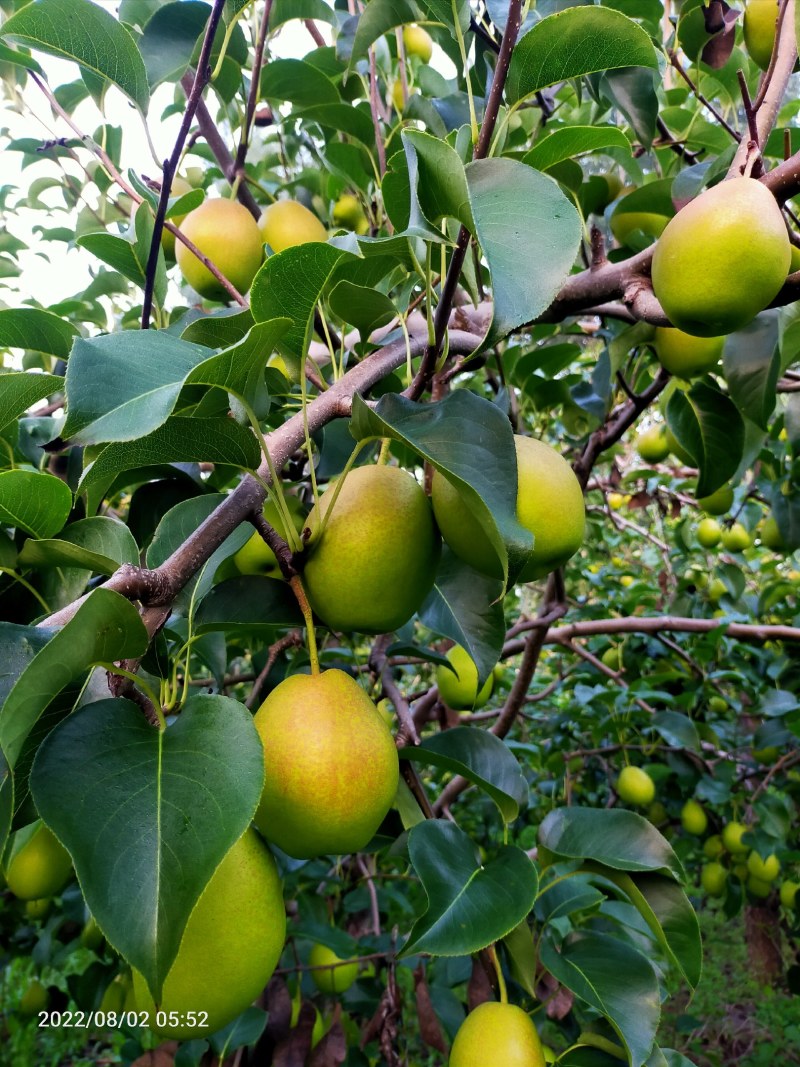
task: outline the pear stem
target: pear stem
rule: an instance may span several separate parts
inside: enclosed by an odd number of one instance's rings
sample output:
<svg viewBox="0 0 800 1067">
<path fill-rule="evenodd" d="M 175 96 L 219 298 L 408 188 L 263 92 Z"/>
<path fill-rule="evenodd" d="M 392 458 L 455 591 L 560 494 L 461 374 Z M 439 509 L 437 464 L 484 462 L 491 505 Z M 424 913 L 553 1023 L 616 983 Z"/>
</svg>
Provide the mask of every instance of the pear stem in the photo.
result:
<svg viewBox="0 0 800 1067">
<path fill-rule="evenodd" d="M 501 1004 L 508 1004 L 507 988 L 505 980 L 496 949 L 494 944 L 488 947 L 488 953 L 496 972 L 498 983 L 498 988 Z"/>
<path fill-rule="evenodd" d="M 308 639 L 308 650 L 312 675 L 316 676 L 320 674 L 320 670 L 314 623 L 311 608 L 306 593 L 299 575 L 294 575 L 289 582 L 304 618 L 306 626 Z"/>
</svg>

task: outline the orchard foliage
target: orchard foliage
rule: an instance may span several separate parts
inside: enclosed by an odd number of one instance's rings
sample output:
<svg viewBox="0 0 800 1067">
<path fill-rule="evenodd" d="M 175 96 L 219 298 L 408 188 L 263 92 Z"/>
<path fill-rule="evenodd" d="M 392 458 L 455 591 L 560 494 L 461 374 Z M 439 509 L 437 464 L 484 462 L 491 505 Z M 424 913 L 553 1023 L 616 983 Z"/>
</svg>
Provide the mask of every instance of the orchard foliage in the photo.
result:
<svg viewBox="0 0 800 1067">
<path fill-rule="evenodd" d="M 800 545 L 800 271 L 798 100 L 794 99 L 795 0 L 779 0 L 773 44 L 745 47 L 741 13 L 718 0 L 485 0 L 266 0 L 0 0 L 0 68 L 5 109 L 25 117 L 34 98 L 50 107 L 52 131 L 3 138 L 25 181 L 2 186 L 0 322 L 0 852 L 8 888 L 2 895 L 3 1041 L 16 1065 L 60 1055 L 54 1026 L 32 1052 L 26 1011 L 106 1012 L 79 1040 L 111 1043 L 126 1063 L 160 1042 L 137 1013 L 160 1003 L 197 902 L 236 842 L 271 840 L 262 737 L 252 714 L 290 676 L 335 668 L 359 682 L 365 734 L 391 724 L 401 773 L 395 802 L 362 854 L 307 857 L 302 828 L 276 855 L 287 913 L 287 944 L 265 993 L 214 1034 L 179 1019 L 182 1065 L 242 1054 L 243 1062 L 289 1065 L 443 1064 L 467 1010 L 494 998 L 523 1008 L 562 1067 L 682 1067 L 693 1062 L 661 1040 L 662 1009 L 703 982 L 698 904 L 747 918 L 752 971 L 798 994 L 800 575 L 792 556 Z M 296 723 L 274 775 L 332 731 L 333 766 L 315 766 L 298 790 L 323 806 L 329 785 L 348 792 L 369 769 L 337 704 Z M 549 478 L 554 459 L 518 476 L 515 434 L 538 438 L 570 464 L 587 510 L 582 546 L 557 571 L 525 570 L 539 545 L 564 537 L 573 553 L 577 521 L 555 481 L 528 522 L 524 500 Z M 657 338 L 675 324 L 664 311 L 698 295 L 750 319 L 699 357 Z M 724 203 L 727 178 L 744 178 L 768 196 L 772 228 L 734 211 L 730 229 L 694 229 L 680 210 L 709 188 Z M 86 288 L 45 307 L 28 296 L 20 263 L 28 248 L 54 259 L 69 249 L 92 273 Z M 491 564 L 476 571 L 438 536 L 427 497 L 436 477 L 453 486 Z M 134 127 L 155 131 L 172 115 L 182 119 L 168 158 L 121 163 Z M 228 958 L 214 936 L 247 939 L 230 915 L 197 940 L 211 961 Z M 302 60 L 279 55 L 289 27 L 309 46 Z M 667 249 L 694 249 L 686 274 L 671 275 Z M 783 956 L 764 943 L 764 924 L 789 936 Z M 51 56 L 74 61 L 71 82 L 51 73 Z M 406 487 L 378 494 L 381 466 Z M 125 99 L 124 127 L 107 117 Z M 774 275 L 763 281 L 764 239 Z"/>
</svg>

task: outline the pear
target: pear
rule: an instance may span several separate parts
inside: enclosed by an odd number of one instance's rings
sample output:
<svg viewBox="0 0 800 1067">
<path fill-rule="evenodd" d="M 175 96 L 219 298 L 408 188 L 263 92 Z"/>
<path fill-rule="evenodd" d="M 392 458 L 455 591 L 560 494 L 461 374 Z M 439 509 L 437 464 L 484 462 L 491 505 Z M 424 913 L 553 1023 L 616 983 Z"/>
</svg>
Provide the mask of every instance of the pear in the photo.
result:
<svg viewBox="0 0 800 1067">
<path fill-rule="evenodd" d="M 290 199 L 284 199 L 271 204 L 263 213 L 258 223 L 263 240 L 277 253 L 289 247 L 311 242 L 325 243 L 329 237 L 326 228 L 313 212 L 297 201 Z"/>
<path fill-rule="evenodd" d="M 382 633 L 398 629 L 418 610 L 432 587 L 439 556 L 439 539 L 428 498 L 414 477 L 400 468 L 384 465 L 369 465 L 349 471 L 337 496 L 334 484 L 329 487 L 308 516 L 308 527 L 312 530 L 303 580 L 312 608 L 329 628 L 345 632 Z M 324 530 L 320 532 L 323 516 L 328 517 Z"/>
<path fill-rule="evenodd" d="M 46 825 L 39 821 L 33 825 L 18 832 L 14 840 L 5 873 L 8 888 L 20 899 L 28 901 L 54 896 L 59 893 L 69 879 L 72 869 L 71 857 Z"/>
<path fill-rule="evenodd" d="M 263 258 L 263 243 L 257 222 L 246 208 L 236 201 L 218 198 L 206 201 L 187 215 L 179 228 L 242 294 L 248 291 Z M 211 273 L 184 244 L 177 242 L 175 251 L 178 265 L 186 282 L 202 296 L 213 299 L 227 299 L 228 295 Z"/>
<path fill-rule="evenodd" d="M 265 837 L 295 858 L 357 852 L 363 849 L 374 835 L 393 802 L 398 786 L 399 762 L 392 736 L 376 707 L 356 681 L 341 670 L 331 669 L 316 675 L 295 674 L 284 680 L 269 694 L 254 718 L 265 750 L 265 786 L 254 821 Z"/>
<path fill-rule="evenodd" d="M 743 17 L 743 29 L 745 46 L 750 56 L 761 69 L 766 71 L 769 66 L 775 42 L 779 9 L 778 0 L 749 0 Z"/>
<path fill-rule="evenodd" d="M 310 972 L 312 980 L 318 989 L 324 993 L 337 994 L 344 992 L 353 984 L 358 974 L 359 965 L 357 961 L 345 961 L 325 945 L 317 943 L 312 947 L 309 957 L 309 965 L 313 968 L 330 968 L 328 969 L 312 969 Z"/>
<path fill-rule="evenodd" d="M 484 706 L 490 698 L 493 689 L 494 675 L 490 674 L 478 692 L 478 670 L 468 652 L 461 645 L 455 645 L 445 654 L 455 671 L 441 665 L 436 668 L 436 681 L 441 699 L 453 710 L 467 710 Z"/>
<path fill-rule="evenodd" d="M 719 337 L 744 327 L 774 299 L 786 279 L 791 259 L 790 244 L 781 212 L 774 198 L 764 185 L 754 179 L 741 177 L 727 180 L 705 191 L 687 205 L 670 221 L 656 245 L 652 263 L 652 281 L 655 294 L 674 327 L 697 337 Z"/>
<path fill-rule="evenodd" d="M 406 56 L 416 56 L 424 63 L 428 63 L 432 56 L 433 43 L 429 34 L 421 27 L 415 24 L 410 24 L 403 27 L 402 35 Z"/>
<path fill-rule="evenodd" d="M 545 1067 L 546 1061 L 536 1028 L 528 1014 L 519 1007 L 512 1004 L 486 1001 L 471 1011 L 457 1032 L 450 1052 L 449 1067 Z"/>
<path fill-rule="evenodd" d="M 689 379 L 699 376 L 716 367 L 722 354 L 725 337 L 696 337 L 677 329 L 658 327 L 655 332 L 654 345 L 659 362 L 668 372 L 682 379 Z"/>
</svg>

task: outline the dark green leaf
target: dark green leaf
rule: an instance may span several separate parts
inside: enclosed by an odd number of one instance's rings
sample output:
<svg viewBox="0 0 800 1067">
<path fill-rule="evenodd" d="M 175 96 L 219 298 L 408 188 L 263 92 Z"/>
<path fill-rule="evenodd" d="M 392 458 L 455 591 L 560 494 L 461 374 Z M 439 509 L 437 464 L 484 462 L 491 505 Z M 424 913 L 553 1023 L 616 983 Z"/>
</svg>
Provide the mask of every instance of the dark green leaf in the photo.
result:
<svg viewBox="0 0 800 1067">
<path fill-rule="evenodd" d="M 776 396 L 776 386 L 780 371 L 780 354 L 777 346 L 778 336 L 777 316 L 767 313 L 758 316 L 747 326 L 726 338 L 723 358 L 725 378 L 731 398 L 742 413 L 765 431 L 775 406 Z"/>
<path fill-rule="evenodd" d="M 503 846 L 483 867 L 479 862 L 474 843 L 455 824 L 428 819 L 410 829 L 408 845 L 411 862 L 424 888 L 428 901 L 428 908 L 424 916 L 417 920 L 402 951 L 403 956 L 422 951 L 443 956 L 466 955 L 477 951 L 504 937 L 525 918 L 533 905 L 538 887 L 537 870 L 523 851 L 513 846 Z"/>
<path fill-rule="evenodd" d="M 329 304 L 334 314 L 358 330 L 362 341 L 366 341 L 373 330 L 389 323 L 396 317 L 397 312 L 391 300 L 384 294 L 376 290 L 353 284 L 345 280 L 337 283 L 329 297 Z"/>
<path fill-rule="evenodd" d="M 203 33 L 211 11 L 210 5 L 199 0 L 181 0 L 158 9 L 147 22 L 139 46 L 146 68 L 150 89 L 154 88 L 162 81 L 178 79 L 185 71 L 191 59 L 199 36 Z"/>
<path fill-rule="evenodd" d="M 77 328 L 71 323 L 47 311 L 35 308 L 9 308 L 0 310 L 0 347 L 18 348 L 46 353 L 61 359 L 67 359 L 73 340 L 78 333 Z"/>
<path fill-rule="evenodd" d="M 250 713 L 241 704 L 221 696 L 192 696 L 173 725 L 162 731 L 149 725 L 138 707 L 126 700 L 108 700 L 84 706 L 56 727 L 42 744 L 31 772 L 31 787 L 38 811 L 72 855 L 87 906 L 112 945 L 145 976 L 155 1000 L 159 1001 L 162 984 L 174 960 L 191 911 L 221 860 L 250 824 L 262 791 L 264 771 L 262 747 Z"/>
<path fill-rule="evenodd" d="M 418 747 L 407 747 L 400 750 L 401 757 L 418 762 L 431 764 L 464 776 L 488 794 L 497 805 L 506 824 L 514 821 L 528 801 L 528 784 L 516 759 L 502 740 L 487 731 L 465 726 L 447 730 L 428 738 Z"/>
<path fill-rule="evenodd" d="M 27 539 L 19 557 L 21 565 L 36 567 L 68 567 L 85 569 L 98 574 L 112 574 L 123 562 L 138 566 L 139 558 L 138 548 L 132 534 L 125 524 L 108 516 L 96 516 L 73 523 L 65 529 L 58 540 L 45 539 L 39 540 Z"/>
<path fill-rule="evenodd" d="M 72 495 L 68 487 L 61 479 L 46 473 L 36 473 L 19 468 L 0 473 L 0 523 L 20 529 L 34 537 L 51 537 L 63 528 L 72 506 Z"/>
<path fill-rule="evenodd" d="M 335 14 L 333 8 L 323 0 L 274 0 L 270 15 L 269 25 L 271 30 L 275 30 L 281 25 L 295 19 L 310 19 L 335 24 Z"/>
<path fill-rule="evenodd" d="M 421 21 L 422 14 L 417 4 L 410 0 L 370 0 L 358 19 L 350 60 L 351 69 L 357 61 L 365 56 L 369 48 L 377 39 L 398 26 Z"/>
<path fill-rule="evenodd" d="M 650 722 L 667 744 L 681 746 L 694 751 L 700 752 L 700 739 L 696 726 L 688 716 L 682 713 L 674 711 L 663 711 L 655 714 Z"/>
<path fill-rule="evenodd" d="M 292 627 L 304 625 L 296 599 L 285 582 L 264 576 L 248 575 L 227 580 L 214 586 L 200 603 L 195 618 L 195 632 L 200 633 L 222 630 L 227 632 L 241 630 L 251 633 L 262 631 L 272 632 L 277 627 Z"/>
<path fill-rule="evenodd" d="M 261 78 L 261 96 L 268 100 L 288 101 L 300 107 L 311 107 L 321 104 L 334 104 L 341 103 L 340 95 L 334 83 L 320 70 L 311 64 L 298 59 L 273 59 L 264 67 Z"/>
<path fill-rule="evenodd" d="M 149 102 L 149 93 L 144 62 L 129 32 L 109 11 L 88 0 L 38 0 L 29 4 L 10 17 L 0 28 L 0 35 L 34 49 L 66 59 L 74 60 L 87 69 L 117 85 L 145 113 Z"/>
<path fill-rule="evenodd" d="M 65 381 L 59 376 L 26 372 L 10 372 L 0 377 L 0 430 L 23 414 L 34 404 L 48 396 L 61 390 Z M 2 323 L 2 312 L 0 312 L 0 323 Z"/>
<path fill-rule="evenodd" d="M 699 468 L 699 473 L 696 491 L 698 498 L 709 495 L 729 481 L 738 468 L 744 449 L 745 427 L 740 412 L 728 396 L 705 382 L 696 381 L 687 393 L 677 388 L 670 398 L 667 408 L 667 417 L 670 428 L 680 443 L 695 460 Z"/>
<path fill-rule="evenodd" d="M 77 244 L 108 265 L 138 286 L 144 289 L 147 259 L 140 255 L 137 245 L 122 236 L 99 232 L 87 234 L 78 238 Z"/>
<path fill-rule="evenodd" d="M 525 164 L 542 171 L 562 161 L 610 147 L 615 147 L 630 151 L 630 143 L 621 130 L 612 126 L 571 126 L 558 129 L 539 137 L 523 158 Z"/>
</svg>

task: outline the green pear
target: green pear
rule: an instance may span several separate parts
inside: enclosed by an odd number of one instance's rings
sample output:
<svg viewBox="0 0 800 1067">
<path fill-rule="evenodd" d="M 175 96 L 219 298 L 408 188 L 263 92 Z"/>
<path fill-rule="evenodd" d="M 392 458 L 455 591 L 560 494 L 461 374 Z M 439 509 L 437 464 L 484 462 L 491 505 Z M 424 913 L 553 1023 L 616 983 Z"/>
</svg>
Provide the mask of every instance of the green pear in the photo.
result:
<svg viewBox="0 0 800 1067">
<path fill-rule="evenodd" d="M 338 994 L 346 991 L 356 979 L 358 973 L 359 965 L 357 961 L 345 961 L 325 945 L 317 943 L 312 947 L 309 957 L 309 965 L 313 968 L 329 968 L 327 969 L 312 969 L 310 973 L 314 983 L 321 992 L 332 994 Z"/>
<path fill-rule="evenodd" d="M 332 669 L 315 675 L 295 674 L 284 680 L 268 696 L 254 718 L 265 749 L 265 785 L 254 821 L 263 835 L 293 857 L 306 858 L 320 855 L 358 852 L 369 843 L 392 804 L 398 787 L 399 763 L 392 735 L 376 708 L 359 684 L 343 671 Z"/>
<path fill-rule="evenodd" d="M 702 866 L 701 875 L 701 885 L 705 892 L 710 896 L 717 897 L 721 897 L 724 893 L 728 875 L 725 867 L 721 864 L 717 862 L 711 862 Z"/>
<path fill-rule="evenodd" d="M 258 226 L 264 242 L 276 253 L 297 245 L 313 242 L 326 243 L 329 236 L 324 225 L 307 207 L 295 200 L 286 199 L 274 202 L 266 208 L 258 222 Z"/>
<path fill-rule="evenodd" d="M 632 765 L 628 765 L 623 768 L 617 780 L 616 789 L 620 798 L 627 803 L 641 807 L 647 807 L 655 800 L 656 790 L 654 781 L 642 768 Z"/>
<path fill-rule="evenodd" d="M 263 260 L 263 241 L 257 222 L 246 208 L 236 201 L 217 198 L 207 200 L 186 215 L 179 228 L 242 294 L 247 292 Z M 186 282 L 200 295 L 211 299 L 228 300 L 228 294 L 202 262 L 183 243 L 177 243 L 175 252 L 179 268 Z"/>
<path fill-rule="evenodd" d="M 328 488 L 309 515 L 307 525 L 312 530 L 303 580 L 311 606 L 328 628 L 345 632 L 384 633 L 398 629 L 418 610 L 432 587 L 439 556 L 439 539 L 428 498 L 413 476 L 400 468 L 386 465 L 369 465 L 349 471 L 337 497 L 335 485 Z M 323 531 L 319 528 L 324 515 L 328 519 Z"/>
<path fill-rule="evenodd" d="M 778 0 L 749 0 L 745 10 L 743 21 L 743 29 L 745 46 L 750 56 L 761 69 L 766 71 L 769 66 L 775 42 L 779 7 Z"/>
<path fill-rule="evenodd" d="M 70 856 L 53 834 L 42 822 L 38 821 L 15 835 L 5 872 L 8 888 L 21 900 L 37 900 L 58 894 L 69 879 L 72 869 Z"/>
<path fill-rule="evenodd" d="M 688 799 L 684 805 L 681 812 L 681 822 L 684 829 L 688 833 L 699 836 L 705 833 L 708 823 L 708 819 L 705 811 L 700 803 L 693 799 Z"/>
<path fill-rule="evenodd" d="M 739 177 L 726 180 L 702 193 L 682 209 L 669 223 L 657 243 L 652 262 L 652 281 L 655 294 L 674 327 L 698 337 L 719 337 L 744 327 L 774 299 L 786 279 L 791 259 L 790 244 L 781 211 L 774 197 L 762 183 L 750 178 Z"/>
<path fill-rule="evenodd" d="M 457 673 L 442 665 L 436 668 L 436 681 L 441 699 L 453 710 L 467 710 L 484 706 L 491 695 L 495 676 L 490 674 L 478 693 L 478 674 L 477 667 L 467 651 L 461 645 L 454 645 L 445 655 Z"/>
<path fill-rule="evenodd" d="M 697 503 L 708 515 L 715 516 L 725 515 L 731 508 L 734 499 L 733 490 L 730 485 L 726 484 L 704 498 L 698 498 Z"/>
<path fill-rule="evenodd" d="M 546 1062 L 539 1037 L 535 1026 L 527 1013 L 514 1004 L 485 1001 L 470 1012 L 456 1034 L 450 1051 L 449 1067 L 545 1067 Z"/>
<path fill-rule="evenodd" d="M 666 436 L 666 428 L 662 423 L 650 427 L 638 435 L 635 442 L 635 447 L 641 458 L 647 463 L 659 463 L 666 459 L 669 454 L 669 443 Z"/>
<path fill-rule="evenodd" d="M 245 544 L 230 558 L 231 566 L 226 569 L 226 574 L 254 575 L 279 573 L 276 556 L 259 532 L 255 532 Z M 283 517 L 274 501 L 269 501 L 263 508 L 264 518 L 283 539 L 287 540 L 287 531 Z M 287 495 L 286 501 L 295 529 L 299 532 L 302 528 L 305 520 L 302 504 L 295 496 Z"/>
<path fill-rule="evenodd" d="M 689 379 L 699 376 L 716 367 L 722 354 L 725 337 L 696 337 L 677 329 L 658 327 L 655 332 L 654 345 L 660 364 L 670 373 L 683 379 Z"/>
<path fill-rule="evenodd" d="M 547 574 L 566 563 L 582 545 L 585 520 L 583 494 L 572 468 L 555 449 L 537 439 L 515 435 L 517 459 L 517 519 L 535 538 L 533 550 L 519 577 L 522 582 L 532 581 Z M 432 481 L 432 500 L 437 522 L 444 538 L 453 552 L 478 571 L 496 577 L 501 577 L 500 561 L 486 533 L 455 487 L 437 470 Z"/>
</svg>

